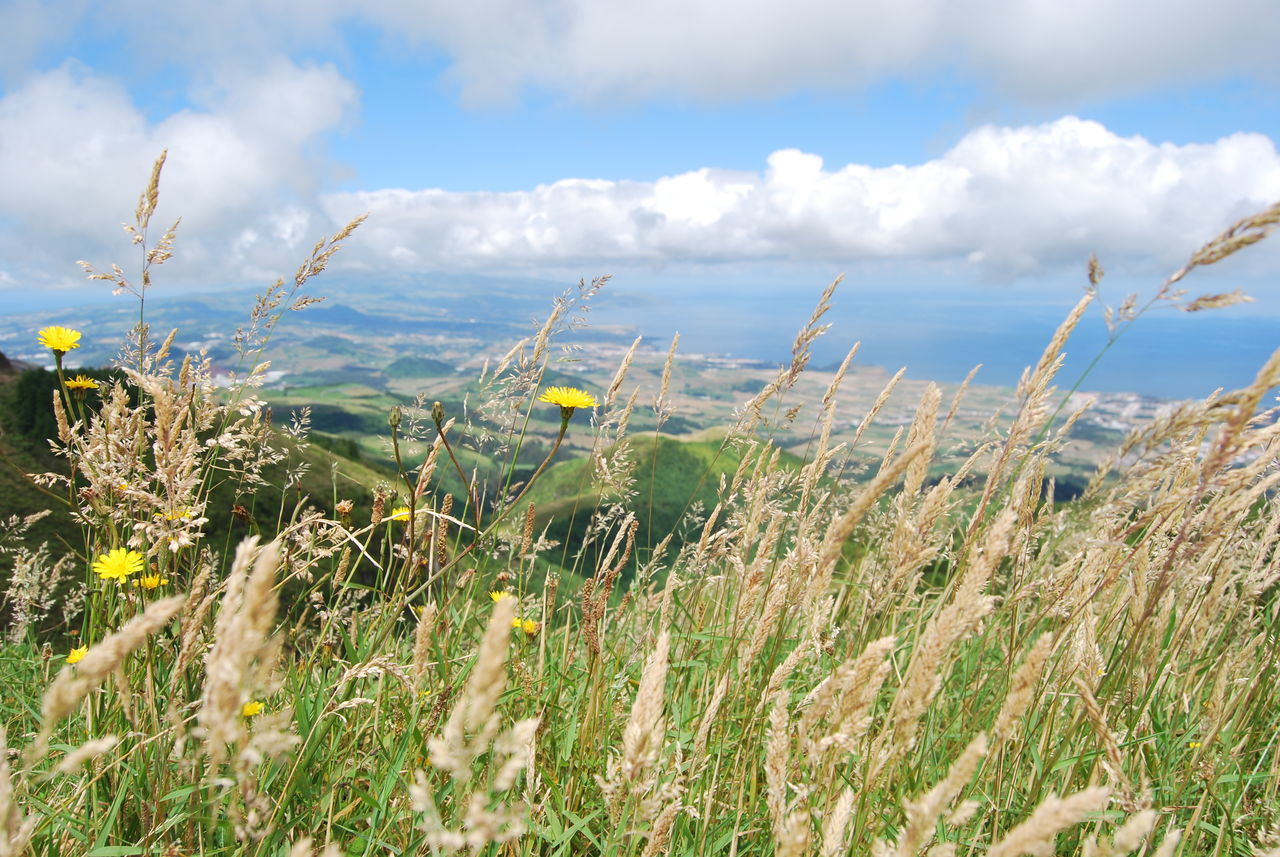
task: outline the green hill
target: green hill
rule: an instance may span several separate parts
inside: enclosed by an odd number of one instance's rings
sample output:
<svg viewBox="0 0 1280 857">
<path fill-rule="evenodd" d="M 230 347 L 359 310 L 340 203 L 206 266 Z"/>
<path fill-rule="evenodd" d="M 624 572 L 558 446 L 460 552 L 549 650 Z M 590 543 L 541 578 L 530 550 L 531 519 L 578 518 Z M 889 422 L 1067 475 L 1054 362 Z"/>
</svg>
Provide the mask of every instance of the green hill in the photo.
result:
<svg viewBox="0 0 1280 857">
<path fill-rule="evenodd" d="M 249 485 L 227 480 L 215 485 L 204 515 L 209 519 L 202 529 L 221 549 L 252 532 L 275 532 L 302 507 L 314 507 L 332 518 L 336 501 L 348 499 L 354 502 L 354 522 L 367 522 L 375 485 L 394 481 L 393 473 L 341 454 L 350 441 L 318 435 L 314 443 L 300 444 L 283 432 L 275 432 L 275 444 L 287 453 L 284 459 L 263 471 L 264 485 Z M 23 517 L 45 509 L 51 513 L 32 527 L 22 540 L 31 548 L 47 541 L 55 555 L 84 550 L 78 542 L 80 529 L 61 493 L 66 489 L 43 490 L 21 474 L 26 473 L 66 472 L 66 461 L 53 454 L 48 441 L 57 434 L 50 403 L 57 381 L 55 374 L 38 369 L 0 374 L 0 525 L 14 516 Z M 11 558 L 0 554 L 0 593 L 7 587 Z M 112 374 L 101 369 L 83 372 L 104 381 Z M 288 475 L 302 471 L 301 477 L 293 485 Z M 238 505 L 249 515 L 232 513 Z"/>
<path fill-rule="evenodd" d="M 717 440 L 684 441 L 664 435 L 643 434 L 629 439 L 635 464 L 633 472 L 635 497 L 627 504 L 641 524 L 636 537 L 642 554 L 668 533 L 676 533 L 673 549 L 699 534 L 698 525 L 717 503 L 721 477 L 732 478 L 741 461 L 741 450 Z M 602 506 L 600 489 L 592 471 L 589 458 L 562 462 L 550 468 L 531 489 L 527 499 L 535 503 L 537 528 L 547 527 L 548 536 L 561 542 L 562 564 L 566 565 L 581 546 L 593 513 Z M 798 469 L 803 463 L 799 457 L 784 451 L 780 453 L 779 466 L 783 469 Z M 685 516 L 697 512 L 696 518 Z"/>
</svg>

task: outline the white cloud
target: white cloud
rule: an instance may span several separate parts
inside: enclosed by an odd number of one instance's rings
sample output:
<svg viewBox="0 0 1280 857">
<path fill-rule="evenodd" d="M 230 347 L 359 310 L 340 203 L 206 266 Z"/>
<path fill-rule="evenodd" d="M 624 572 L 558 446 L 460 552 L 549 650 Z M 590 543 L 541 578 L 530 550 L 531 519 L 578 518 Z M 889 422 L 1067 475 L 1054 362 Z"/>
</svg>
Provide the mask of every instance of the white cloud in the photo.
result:
<svg viewBox="0 0 1280 857">
<path fill-rule="evenodd" d="M 1228 223 L 1280 199 L 1280 160 L 1271 139 L 1255 134 L 1237 134 L 1207 145 L 1153 144 L 1139 137 L 1121 138 L 1097 123 L 1067 117 L 1050 124 L 1019 128 L 984 127 L 971 132 L 940 158 L 919 165 L 876 168 L 855 164 L 828 170 L 818 156 L 794 150 L 775 151 L 761 174 L 704 169 L 647 183 L 568 179 L 521 192 L 504 193 L 390 189 L 327 195 L 323 205 L 334 223 L 366 210 L 372 213 L 348 261 L 403 269 L 760 260 L 853 262 L 870 259 L 965 259 L 999 278 L 1080 263 L 1092 251 L 1109 260 L 1147 260 L 1163 265 L 1175 263 Z"/>
<path fill-rule="evenodd" d="M 180 214 L 193 240 L 184 239 L 177 265 L 256 264 L 255 256 L 274 257 L 276 247 L 294 255 L 313 230 L 297 228 L 296 220 L 312 211 L 318 175 L 326 168 L 316 146 L 319 135 L 338 124 L 355 99 L 355 89 L 331 67 L 300 67 L 280 61 L 257 76 L 230 74 L 206 85 L 195 97 L 198 106 L 150 123 L 120 84 L 96 77 L 73 63 L 32 78 L 0 99 L 0 219 L 7 228 L 0 232 L 0 248 L 30 264 L 66 265 L 83 255 L 103 263 L 102 253 L 118 254 L 122 243 L 109 241 L 118 222 L 128 219 L 155 157 L 166 148 L 170 153 L 162 181 L 161 206 L 156 219 L 161 230 Z M 238 257 L 225 258 L 228 243 L 216 241 L 218 234 L 247 229 L 264 233 L 260 242 L 240 242 Z M 287 227 L 272 225 L 283 214 Z"/>
<path fill-rule="evenodd" d="M 363 5 L 363 15 L 405 37 L 437 45 L 454 59 L 453 74 L 466 96 L 480 100 L 508 96 L 527 85 L 546 87 L 588 101 L 672 95 L 710 101 L 768 97 L 806 89 L 854 90 L 890 76 L 915 77 L 950 68 L 989 81 L 997 92 L 1030 101 L 1072 104 L 1081 99 L 1143 92 L 1156 87 L 1230 76 L 1278 76 L 1280 59 L 1273 47 L 1280 38 L 1280 7 L 1268 0 L 1220 0 L 1207 15 L 1202 0 L 1079 0 L 1069 3 L 1020 0 L 901 0 L 891 4 L 870 0 L 658 0 L 640 3 L 610 3 L 597 0 L 491 0 L 470 4 L 383 0 Z"/>
<path fill-rule="evenodd" d="M 1220 0 L 1209 9 L 1202 0 L 1074 0 L 1070 2 L 911 0 L 651 0 L 640 4 L 577 0 L 228 0 L 216 4 L 195 0 L 123 0 L 105 5 L 74 0 L 13 0 L 0 16 L 0 72 L 38 53 L 37 46 L 65 40 L 77 21 L 102 37 L 123 39 L 138 57 L 156 57 L 158 44 L 175 46 L 163 60 L 203 69 L 259 63 L 261 57 L 305 49 L 339 49 L 352 21 L 370 25 L 392 41 L 444 52 L 452 61 L 452 74 L 469 99 L 507 98 L 530 84 L 589 101 L 665 95 L 711 100 L 755 98 L 812 88 L 854 89 L 887 76 L 917 76 L 948 68 L 989 80 L 1001 94 L 1071 106 L 1079 99 L 1132 93 L 1209 78 L 1264 77 L 1274 81 L 1280 68 L 1280 6 L 1269 0 Z"/>
<path fill-rule="evenodd" d="M 71 64 L 32 79 L 0 100 L 0 254 L 11 260 L 0 290 L 78 279 L 71 262 L 82 257 L 103 265 L 129 252 L 115 225 L 127 218 L 156 152 L 171 150 L 161 190 L 160 227 L 182 214 L 179 252 L 170 277 L 208 283 L 269 279 L 291 269 L 316 238 L 363 211 L 372 215 L 336 264 L 368 271 L 477 270 L 752 262 L 821 263 L 840 268 L 868 260 L 936 261 L 975 266 L 989 277 L 1004 278 L 1077 265 L 1092 251 L 1107 261 L 1172 266 L 1225 225 L 1280 199 L 1280 158 L 1267 136 L 1240 133 L 1210 143 L 1177 145 L 1119 136 L 1097 123 L 1069 117 L 1033 127 L 979 127 L 931 162 L 883 167 L 825 164 L 819 156 L 791 149 L 774 152 L 760 171 L 731 171 L 710 167 L 646 182 L 571 178 L 517 192 L 387 189 L 320 194 L 326 163 L 318 141 L 342 120 L 356 99 L 353 87 L 332 68 L 276 63 L 260 74 L 226 73 L 196 93 L 194 107 L 151 122 L 120 87 Z"/>
</svg>

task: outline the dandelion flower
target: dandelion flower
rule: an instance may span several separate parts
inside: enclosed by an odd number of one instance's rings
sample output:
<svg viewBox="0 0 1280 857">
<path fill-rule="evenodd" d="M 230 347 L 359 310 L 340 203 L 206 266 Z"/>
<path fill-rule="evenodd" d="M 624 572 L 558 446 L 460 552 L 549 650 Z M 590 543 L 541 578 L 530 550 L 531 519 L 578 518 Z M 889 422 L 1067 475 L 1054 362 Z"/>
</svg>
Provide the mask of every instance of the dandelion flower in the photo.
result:
<svg viewBox="0 0 1280 857">
<path fill-rule="evenodd" d="M 98 557 L 93 564 L 93 571 L 103 580 L 115 580 L 121 584 L 130 576 L 143 570 L 144 560 L 142 554 L 136 551 L 123 548 L 116 548 Z"/>
<path fill-rule="evenodd" d="M 65 382 L 68 389 L 79 392 L 98 389 L 100 385 L 97 381 L 89 377 L 82 375 L 77 375 Z"/>
<path fill-rule="evenodd" d="M 79 342 L 81 335 L 79 331 L 59 326 L 49 326 L 40 330 L 38 334 L 38 341 L 40 345 L 48 348 L 59 355 L 64 354 L 73 349 L 80 347 Z"/>
<path fill-rule="evenodd" d="M 387 516 L 386 520 L 395 521 L 408 521 L 410 516 L 410 509 L 406 506 L 400 506 L 393 509 L 391 513 Z"/>
<path fill-rule="evenodd" d="M 65 658 L 66 664 L 75 664 L 82 660 L 88 652 L 89 647 L 87 645 L 79 647 L 72 648 Z"/>
<path fill-rule="evenodd" d="M 489 596 L 494 603 L 496 603 L 511 596 L 510 592 L 500 591 L 490 591 Z"/>
<path fill-rule="evenodd" d="M 254 700 L 243 704 L 241 712 L 242 716 L 246 718 L 250 718 L 262 712 L 266 705 L 260 701 Z"/>
<path fill-rule="evenodd" d="M 147 590 L 152 590 L 169 583 L 169 578 L 163 577 L 158 573 L 152 574 L 145 575 L 133 581 L 133 584 Z"/>
<path fill-rule="evenodd" d="M 538 623 L 530 619 L 525 619 L 520 621 L 520 627 L 526 635 L 531 637 L 536 635 L 539 629 Z"/>
<path fill-rule="evenodd" d="M 538 400 L 544 402 L 560 406 L 562 420 L 567 422 L 577 408 L 594 408 L 599 404 L 590 393 L 576 388 L 552 386 L 546 389 Z"/>
</svg>

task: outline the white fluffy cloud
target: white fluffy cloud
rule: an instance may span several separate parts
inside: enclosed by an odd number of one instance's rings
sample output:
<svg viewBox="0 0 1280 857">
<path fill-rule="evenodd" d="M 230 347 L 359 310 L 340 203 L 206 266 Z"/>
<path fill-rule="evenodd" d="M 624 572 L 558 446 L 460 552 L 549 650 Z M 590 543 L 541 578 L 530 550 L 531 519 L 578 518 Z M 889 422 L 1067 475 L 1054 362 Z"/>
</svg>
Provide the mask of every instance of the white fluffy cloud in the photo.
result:
<svg viewBox="0 0 1280 857">
<path fill-rule="evenodd" d="M 118 83 L 95 77 L 73 63 L 32 78 L 0 99 L 0 224 L 0 246 L 10 258 L 20 257 L 28 264 L 64 265 L 82 255 L 101 263 L 101 253 L 117 254 L 121 246 L 110 229 L 127 218 L 158 154 L 168 148 L 158 225 L 162 229 L 180 214 L 194 240 L 184 240 L 182 257 L 190 267 L 223 265 L 242 267 L 275 257 L 274 247 L 294 256 L 313 230 L 309 222 L 325 161 L 317 149 L 318 135 L 338 124 L 355 99 L 355 89 L 331 67 L 301 67 L 279 61 L 258 75 L 226 75 L 197 92 L 197 107 L 173 114 L 151 123 Z"/>
<path fill-rule="evenodd" d="M 1219 0 L 1210 8 L 1201 0 L 1074 0 L 1070 2 L 1029 2 L 1025 0 L 901 0 L 890 4 L 873 0 L 649 0 L 640 4 L 579 0 L 229 0 L 225 2 L 125 0 L 93 5 L 79 0 L 15 0 L 0 9 L 0 70 L 12 74 L 43 45 L 55 46 L 80 24 L 105 37 L 121 39 L 140 57 L 154 56 L 159 43 L 178 47 L 166 61 L 228 67 L 284 51 L 343 44 L 343 29 L 353 21 L 369 25 L 392 41 L 445 52 L 464 94 L 479 99 L 509 96 L 530 84 L 588 100 L 673 94 L 707 100 L 765 97 L 798 89 L 859 87 L 888 75 L 916 76 L 949 67 L 988 81 L 1002 94 L 1071 105 L 1073 99 L 1146 91 L 1153 87 L 1239 75 L 1275 78 L 1280 68 L 1280 6 L 1269 0 Z"/>
<path fill-rule="evenodd" d="M 1206 144 L 1176 145 L 1117 135 L 1095 122 L 1069 117 L 1037 126 L 976 128 L 936 160 L 910 166 L 825 165 L 819 156 L 791 149 L 774 152 L 759 173 L 703 168 L 649 182 L 570 178 L 517 193 L 390 189 L 318 194 L 313 178 L 324 165 L 313 152 L 317 136 L 339 121 L 354 94 L 333 69 L 280 66 L 263 78 L 227 81 L 204 95 L 205 110 L 187 110 L 151 124 L 117 86 L 65 67 L 0 100 L 0 252 L 24 267 L 0 272 L 0 291 L 74 279 L 73 258 L 107 263 L 128 249 L 113 227 L 126 217 L 156 151 L 171 149 L 162 189 L 161 226 L 180 213 L 185 218 L 178 259 L 180 278 L 207 283 L 272 278 L 292 266 L 316 238 L 363 211 L 372 214 L 337 264 L 365 271 L 585 269 L 678 263 L 823 263 L 839 268 L 869 260 L 952 262 L 998 279 L 1078 265 L 1092 251 L 1107 261 L 1172 266 L 1225 225 L 1280 199 L 1280 156 L 1267 136 L 1241 133 Z"/>
<path fill-rule="evenodd" d="M 1147 259 L 1163 264 L 1178 261 L 1226 224 L 1280 199 L 1280 158 L 1268 137 L 1240 133 L 1206 145 L 1153 144 L 1139 137 L 1121 138 L 1097 123 L 1068 117 L 1045 125 L 1016 128 L 984 127 L 971 132 L 940 158 L 919 165 L 876 168 L 855 164 L 828 168 L 818 156 L 794 150 L 775 151 L 760 174 L 703 169 L 646 183 L 569 179 L 521 192 L 477 193 L 391 189 L 327 195 L 323 204 L 333 223 L 365 210 L 372 213 L 353 254 L 362 265 L 405 269 L 758 260 L 854 262 L 869 259 L 961 259 L 1004 277 L 1078 263 L 1092 251 L 1113 260 Z"/>
</svg>

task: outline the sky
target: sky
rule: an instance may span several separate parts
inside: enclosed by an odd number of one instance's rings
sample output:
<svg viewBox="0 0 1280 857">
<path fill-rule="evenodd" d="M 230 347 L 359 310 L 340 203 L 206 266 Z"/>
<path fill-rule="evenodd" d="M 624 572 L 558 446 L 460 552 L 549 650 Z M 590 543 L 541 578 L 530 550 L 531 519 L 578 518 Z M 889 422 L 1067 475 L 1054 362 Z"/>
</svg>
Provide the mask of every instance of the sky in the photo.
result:
<svg viewBox="0 0 1280 857">
<path fill-rule="evenodd" d="M 165 286 L 176 291 L 271 281 L 290 271 L 316 240 L 359 213 L 370 217 L 334 265 L 350 277 L 468 272 L 569 280 L 613 272 L 615 287 L 671 296 L 689 287 L 730 298 L 762 288 L 797 289 L 810 302 L 835 273 L 904 302 L 938 288 L 959 290 L 996 313 L 1036 298 L 1067 307 L 1077 298 L 1090 252 L 1101 258 L 1114 303 L 1130 288 L 1149 293 L 1198 246 L 1234 221 L 1280 201 L 1280 5 L 1268 0 L 1110 0 L 897 0 L 651 0 L 642 4 L 591 0 L 257 0 L 141 2 L 0 0 L 0 309 L 100 298 L 105 286 L 86 281 L 75 260 L 128 265 L 137 255 L 122 231 L 157 154 L 167 149 L 157 225 L 182 217 L 177 254 L 165 271 Z M 1280 318 L 1279 249 L 1265 243 L 1187 287 L 1212 291 L 1244 287 L 1257 301 L 1225 312 L 1254 319 Z"/>
</svg>

